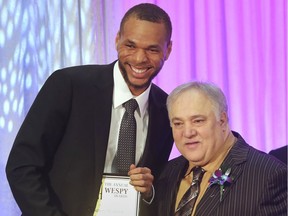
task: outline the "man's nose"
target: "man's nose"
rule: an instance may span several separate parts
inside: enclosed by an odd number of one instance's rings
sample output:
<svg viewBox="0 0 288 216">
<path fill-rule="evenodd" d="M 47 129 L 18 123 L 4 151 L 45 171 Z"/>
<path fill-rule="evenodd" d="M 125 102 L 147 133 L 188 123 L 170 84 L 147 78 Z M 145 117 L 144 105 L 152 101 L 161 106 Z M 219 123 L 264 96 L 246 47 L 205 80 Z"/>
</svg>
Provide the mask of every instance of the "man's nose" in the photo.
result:
<svg viewBox="0 0 288 216">
<path fill-rule="evenodd" d="M 184 129 L 184 133 L 183 131 L 184 136 L 189 138 L 194 136 L 198 133 L 197 132 L 194 127 L 193 127 L 189 125 L 190 126 L 185 126 Z"/>
<path fill-rule="evenodd" d="M 135 53 L 134 52 L 134 57 L 136 61 L 142 63 L 142 62 L 146 62 L 148 60 L 146 51 L 143 49 L 137 49 Z"/>
</svg>

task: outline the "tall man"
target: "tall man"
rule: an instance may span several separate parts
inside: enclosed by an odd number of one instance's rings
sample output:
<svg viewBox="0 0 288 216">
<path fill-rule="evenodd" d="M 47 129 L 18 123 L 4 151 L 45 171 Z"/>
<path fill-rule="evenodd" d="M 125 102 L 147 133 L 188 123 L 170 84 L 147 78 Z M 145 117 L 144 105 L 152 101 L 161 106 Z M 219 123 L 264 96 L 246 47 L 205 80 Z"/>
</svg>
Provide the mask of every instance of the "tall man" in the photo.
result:
<svg viewBox="0 0 288 216">
<path fill-rule="evenodd" d="M 166 106 L 167 94 L 157 86 L 151 83 L 152 79 L 159 73 L 164 63 L 168 59 L 172 45 L 171 39 L 172 27 L 170 19 L 166 12 L 154 4 L 139 4 L 127 11 L 121 22 L 120 29 L 116 37 L 116 47 L 118 54 L 118 60 L 108 65 L 79 66 L 62 69 L 52 74 L 48 79 L 37 96 L 20 129 L 13 145 L 6 167 L 7 176 L 14 196 L 24 216 L 61 216 L 65 215 L 76 216 L 93 215 L 95 209 L 103 174 L 116 171 L 114 162 L 118 147 L 118 133 L 122 116 L 126 109 L 121 105 L 132 99 L 137 99 L 137 108 L 134 114 L 137 126 L 135 165 L 131 165 L 129 174 L 131 179 L 131 184 L 144 195 L 151 195 L 151 186 L 153 178 L 157 179 L 160 170 L 169 157 L 173 142 Z M 126 156 L 120 156 L 124 161 Z M 125 173 L 128 175 L 129 167 Z"/>
<path fill-rule="evenodd" d="M 210 216 L 224 216 L 228 215 L 239 216 L 261 216 L 268 215 L 287 216 L 287 167 L 267 154 L 259 151 L 246 143 L 239 133 L 230 130 L 228 119 L 228 110 L 225 96 L 219 88 L 212 84 L 197 82 L 192 82 L 181 85 L 171 92 L 167 100 L 167 106 L 175 144 L 182 155 L 170 161 L 165 168 L 159 179 L 155 184 L 156 192 L 156 202 L 159 216 L 185 215 Z"/>
</svg>

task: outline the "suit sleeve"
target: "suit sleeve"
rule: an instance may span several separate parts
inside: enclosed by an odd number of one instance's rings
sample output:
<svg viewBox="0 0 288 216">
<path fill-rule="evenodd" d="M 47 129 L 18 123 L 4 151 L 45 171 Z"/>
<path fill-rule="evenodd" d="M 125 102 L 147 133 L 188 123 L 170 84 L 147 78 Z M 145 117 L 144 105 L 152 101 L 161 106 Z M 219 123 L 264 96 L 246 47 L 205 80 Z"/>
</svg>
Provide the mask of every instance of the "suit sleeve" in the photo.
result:
<svg viewBox="0 0 288 216">
<path fill-rule="evenodd" d="M 13 195 L 23 214 L 29 216 L 37 215 L 46 216 L 46 215 L 61 216 L 65 215 L 61 210 L 57 197 L 50 185 L 48 176 L 50 167 L 52 166 L 53 157 L 58 147 L 64 132 L 69 113 L 69 107 L 71 95 L 71 85 L 69 80 L 59 72 L 56 72 L 49 77 L 37 96 L 30 109 L 16 137 L 7 162 L 6 169 L 7 176 Z"/>
<path fill-rule="evenodd" d="M 282 216 L 287 216 L 287 169 L 283 168 L 281 169 L 277 169 L 274 173 L 270 173 L 270 177 L 268 179 L 266 186 L 262 192 L 262 196 L 259 203 L 259 208 L 257 212 L 257 216 L 268 215 L 275 216 L 273 215 Z"/>
</svg>

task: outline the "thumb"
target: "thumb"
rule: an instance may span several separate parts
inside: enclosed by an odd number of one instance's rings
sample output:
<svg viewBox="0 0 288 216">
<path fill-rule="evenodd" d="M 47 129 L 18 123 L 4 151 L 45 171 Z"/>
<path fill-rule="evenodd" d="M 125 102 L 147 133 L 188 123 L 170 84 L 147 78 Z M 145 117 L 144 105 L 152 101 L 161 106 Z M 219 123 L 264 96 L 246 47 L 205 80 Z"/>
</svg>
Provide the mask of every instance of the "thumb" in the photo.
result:
<svg viewBox="0 0 288 216">
<path fill-rule="evenodd" d="M 136 167 L 136 165 L 135 164 L 131 164 L 130 166 L 130 170 L 137 168 Z"/>
</svg>

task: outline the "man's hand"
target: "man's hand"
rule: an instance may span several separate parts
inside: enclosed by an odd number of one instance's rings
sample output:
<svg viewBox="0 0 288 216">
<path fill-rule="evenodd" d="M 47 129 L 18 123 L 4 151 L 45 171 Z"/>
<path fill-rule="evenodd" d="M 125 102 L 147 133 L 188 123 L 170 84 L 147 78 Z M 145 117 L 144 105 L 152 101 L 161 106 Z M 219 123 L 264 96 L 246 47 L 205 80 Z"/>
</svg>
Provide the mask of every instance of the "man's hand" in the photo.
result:
<svg viewBox="0 0 288 216">
<path fill-rule="evenodd" d="M 130 177 L 130 183 L 137 191 L 141 192 L 142 195 L 144 199 L 148 199 L 147 200 L 151 198 L 153 194 L 152 193 L 152 185 L 154 178 L 155 177 L 151 174 L 151 170 L 149 168 L 145 167 L 136 167 L 133 163 L 130 167 L 130 172 L 129 170 L 128 174 Z"/>
</svg>

